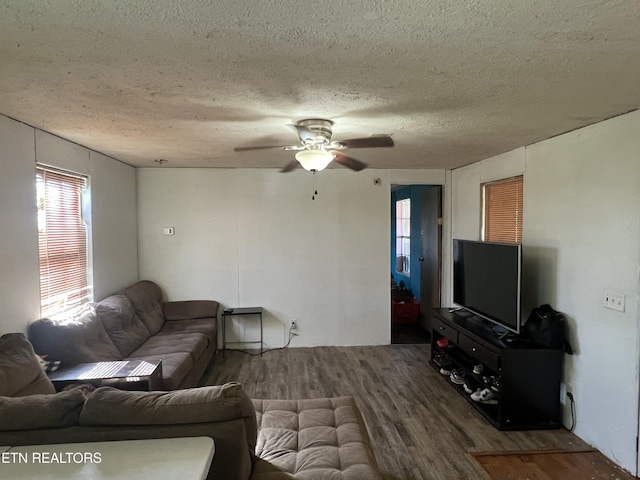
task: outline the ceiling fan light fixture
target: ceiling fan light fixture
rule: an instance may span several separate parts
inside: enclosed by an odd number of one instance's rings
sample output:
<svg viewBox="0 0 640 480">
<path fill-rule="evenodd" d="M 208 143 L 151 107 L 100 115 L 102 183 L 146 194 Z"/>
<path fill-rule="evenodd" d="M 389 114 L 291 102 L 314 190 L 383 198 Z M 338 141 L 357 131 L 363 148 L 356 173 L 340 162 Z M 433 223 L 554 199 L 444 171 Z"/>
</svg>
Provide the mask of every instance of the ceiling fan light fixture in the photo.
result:
<svg viewBox="0 0 640 480">
<path fill-rule="evenodd" d="M 317 149 L 309 149 L 300 151 L 295 154 L 296 159 L 305 170 L 317 172 L 324 170 L 334 158 L 332 153 L 323 149 L 319 148 Z"/>
</svg>

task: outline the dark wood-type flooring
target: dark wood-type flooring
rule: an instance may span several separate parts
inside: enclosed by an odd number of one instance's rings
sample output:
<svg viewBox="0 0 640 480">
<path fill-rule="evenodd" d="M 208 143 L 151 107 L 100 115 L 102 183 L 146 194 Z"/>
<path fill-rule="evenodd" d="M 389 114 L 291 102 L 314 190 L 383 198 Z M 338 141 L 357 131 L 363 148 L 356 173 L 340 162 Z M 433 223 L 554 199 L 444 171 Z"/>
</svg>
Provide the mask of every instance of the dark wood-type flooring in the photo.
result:
<svg viewBox="0 0 640 480">
<path fill-rule="evenodd" d="M 569 479 L 612 480 L 632 480 L 636 478 L 620 469 L 602 454 L 596 450 L 580 452 L 564 452 L 560 451 L 540 452 L 478 453 L 473 455 L 487 472 L 492 480 L 565 480 Z"/>
<path fill-rule="evenodd" d="M 213 385 L 233 381 L 240 382 L 250 397 L 258 399 L 285 399 L 354 396 L 362 410 L 380 467 L 388 480 L 488 480 L 488 476 L 476 462 L 470 452 L 553 449 L 566 450 L 584 450 L 590 447 L 565 429 L 542 431 L 502 432 L 495 429 L 463 398 L 448 384 L 449 380 L 428 365 L 430 345 L 403 345 L 386 346 L 290 348 L 268 352 L 261 357 L 226 350 L 225 359 L 219 351 L 202 384 Z"/>
</svg>

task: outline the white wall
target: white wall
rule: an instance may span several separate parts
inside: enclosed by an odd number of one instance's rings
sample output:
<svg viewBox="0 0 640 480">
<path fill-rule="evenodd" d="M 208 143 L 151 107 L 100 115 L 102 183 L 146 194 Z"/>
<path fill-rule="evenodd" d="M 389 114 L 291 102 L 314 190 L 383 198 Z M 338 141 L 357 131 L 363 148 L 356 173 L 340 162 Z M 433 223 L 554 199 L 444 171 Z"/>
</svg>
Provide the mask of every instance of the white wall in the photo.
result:
<svg viewBox="0 0 640 480">
<path fill-rule="evenodd" d="M 452 175 L 452 229 L 454 238 L 479 239 L 480 219 L 480 184 L 490 180 L 524 173 L 524 286 L 526 291 L 523 308 L 526 314 L 533 306 L 548 302 L 568 317 L 575 356 L 565 356 L 565 380 L 573 391 L 576 401 L 577 424 L 575 433 L 627 470 L 636 471 L 636 439 L 638 424 L 638 323 L 640 311 L 638 306 L 640 259 L 640 112 L 634 112 L 454 171 Z M 603 298 L 607 290 L 626 294 L 626 311 L 621 313 L 603 308 Z M 564 413 L 565 424 L 570 425 L 570 413 L 567 407 Z"/>
<path fill-rule="evenodd" d="M 40 309 L 39 292 L 37 225 L 36 205 L 34 129 L 23 124 L 0 115 L 0 168 L 3 172 L 0 176 L 0 306 L 2 310 L 0 317 L 0 334 L 23 331 L 29 321 L 38 318 Z"/>
<path fill-rule="evenodd" d="M 24 331 L 28 323 L 39 317 L 39 281 L 35 179 L 35 166 L 37 162 L 85 174 L 90 177 L 92 202 L 91 209 L 93 240 L 92 247 L 94 296 L 99 299 L 138 280 L 137 254 L 136 170 L 132 167 L 73 143 L 0 115 L 0 162 L 3 174 L 0 178 L 0 220 L 3 226 L 0 230 L 0 304 L 5 312 L 0 319 L 0 333 Z"/>
<path fill-rule="evenodd" d="M 534 145 L 527 149 L 524 216 L 524 237 L 531 263 L 539 265 L 536 287 L 539 299 L 550 302 L 568 316 L 577 355 L 565 357 L 565 379 L 574 386 L 578 417 L 576 433 L 628 470 L 635 471 L 638 418 L 638 279 L 640 252 L 640 111 Z M 626 294 L 626 311 L 622 313 L 603 308 L 604 294 L 608 291 Z"/>
<path fill-rule="evenodd" d="M 328 169 L 316 175 L 318 194 L 312 201 L 313 175 L 300 169 L 286 175 L 270 169 L 156 169 L 138 170 L 140 265 L 140 276 L 158 281 L 171 300 L 202 298 L 219 300 L 224 306 L 261 306 L 265 308 L 265 343 L 271 348 L 285 345 L 290 320 L 298 321 L 300 335 L 293 340 L 292 346 L 385 344 L 390 342 L 390 307 L 388 258 L 390 254 L 390 183 L 444 183 L 444 171 L 402 171 L 368 170 L 358 173 L 340 169 Z M 228 340 L 249 341 L 256 338 L 256 331 L 249 322 L 246 331 L 243 322 L 236 321 L 229 335 Z M 175 227 L 175 236 L 162 236 L 164 226 Z M 373 185 L 374 178 L 381 178 L 381 186 Z"/>
</svg>

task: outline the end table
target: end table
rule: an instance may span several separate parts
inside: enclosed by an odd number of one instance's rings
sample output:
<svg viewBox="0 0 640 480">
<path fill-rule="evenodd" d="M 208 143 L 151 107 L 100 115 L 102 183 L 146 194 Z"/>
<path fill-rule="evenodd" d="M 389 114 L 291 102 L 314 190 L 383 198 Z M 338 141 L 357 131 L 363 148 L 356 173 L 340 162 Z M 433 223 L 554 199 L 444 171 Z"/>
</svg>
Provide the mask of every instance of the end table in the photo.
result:
<svg viewBox="0 0 640 480">
<path fill-rule="evenodd" d="M 222 351 L 224 356 L 227 344 L 243 344 L 260 343 L 260 355 L 263 355 L 263 311 L 262 307 L 242 307 L 240 308 L 224 308 L 222 315 L 222 336 L 223 340 Z M 249 315 L 255 315 L 259 316 L 260 330 L 260 340 L 240 342 L 226 342 L 226 320 L 228 316 L 247 316 Z"/>
</svg>

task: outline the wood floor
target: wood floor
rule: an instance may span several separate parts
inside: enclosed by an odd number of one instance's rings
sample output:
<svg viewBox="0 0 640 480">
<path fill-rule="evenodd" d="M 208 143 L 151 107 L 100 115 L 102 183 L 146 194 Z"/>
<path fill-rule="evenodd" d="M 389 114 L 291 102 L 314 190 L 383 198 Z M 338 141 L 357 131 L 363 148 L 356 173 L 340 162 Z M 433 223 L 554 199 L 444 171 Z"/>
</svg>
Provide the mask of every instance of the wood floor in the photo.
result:
<svg viewBox="0 0 640 480">
<path fill-rule="evenodd" d="M 559 451 L 539 452 L 510 452 L 497 454 L 489 452 L 473 454 L 477 461 L 481 464 L 490 476 L 491 480 L 566 480 L 567 478 L 578 479 L 603 480 L 634 480 L 635 478 L 615 465 L 601 453 L 595 450 L 580 452 L 567 452 Z"/>
<path fill-rule="evenodd" d="M 489 478 L 468 452 L 551 449 L 570 450 L 583 450 L 589 446 L 566 430 L 515 432 L 502 432 L 489 425 L 471 405 L 447 384 L 448 380 L 428 365 L 430 345 L 423 344 L 358 347 L 333 347 L 291 348 L 265 353 L 262 357 L 227 351 L 224 360 L 219 352 L 205 378 L 204 384 L 211 385 L 234 381 L 240 382 L 250 397 L 258 399 L 285 399 L 354 396 L 362 410 L 380 467 L 388 480 L 485 480 Z"/>
</svg>

